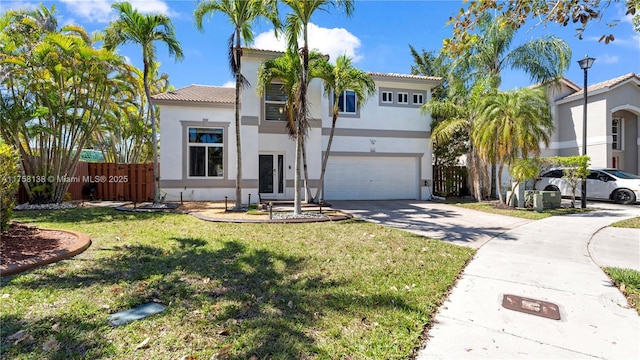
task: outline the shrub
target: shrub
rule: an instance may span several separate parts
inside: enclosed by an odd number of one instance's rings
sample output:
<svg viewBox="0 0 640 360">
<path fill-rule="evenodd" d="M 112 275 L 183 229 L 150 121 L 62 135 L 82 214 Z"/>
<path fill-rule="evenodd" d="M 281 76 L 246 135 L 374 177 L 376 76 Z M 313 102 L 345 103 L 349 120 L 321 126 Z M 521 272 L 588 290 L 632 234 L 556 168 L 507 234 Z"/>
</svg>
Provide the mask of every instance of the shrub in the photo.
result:
<svg viewBox="0 0 640 360">
<path fill-rule="evenodd" d="M 15 204 L 15 198 L 19 184 L 19 155 L 17 151 L 9 145 L 4 143 L 0 143 L 0 230 L 5 230 L 8 226 L 9 219 L 11 218 L 12 211 Z"/>
</svg>

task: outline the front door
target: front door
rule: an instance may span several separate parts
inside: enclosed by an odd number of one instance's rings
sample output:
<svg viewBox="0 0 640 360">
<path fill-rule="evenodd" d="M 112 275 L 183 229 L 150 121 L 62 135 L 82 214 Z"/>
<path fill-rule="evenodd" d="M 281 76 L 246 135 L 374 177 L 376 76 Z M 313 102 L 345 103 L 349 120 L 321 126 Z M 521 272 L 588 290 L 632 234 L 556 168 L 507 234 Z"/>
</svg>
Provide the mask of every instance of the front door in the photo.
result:
<svg viewBox="0 0 640 360">
<path fill-rule="evenodd" d="M 262 197 L 269 198 L 275 198 L 280 196 L 278 195 L 284 195 L 284 155 L 280 154 L 259 154 L 259 191 Z"/>
</svg>

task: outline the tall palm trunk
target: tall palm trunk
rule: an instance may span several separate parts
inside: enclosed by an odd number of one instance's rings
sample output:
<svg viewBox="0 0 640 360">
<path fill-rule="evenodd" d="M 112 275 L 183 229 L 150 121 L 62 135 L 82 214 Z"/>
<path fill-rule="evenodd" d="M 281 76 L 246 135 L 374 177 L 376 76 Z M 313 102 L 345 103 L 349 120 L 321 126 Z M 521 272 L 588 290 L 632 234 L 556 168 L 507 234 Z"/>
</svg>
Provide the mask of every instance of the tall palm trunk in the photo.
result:
<svg viewBox="0 0 640 360">
<path fill-rule="evenodd" d="M 296 129 L 296 155 L 294 187 L 295 188 L 294 197 L 294 215 L 300 215 L 302 212 L 301 205 L 300 182 L 301 184 L 300 173 L 300 160 L 302 149 L 303 135 L 304 137 L 303 125 L 306 121 L 307 111 L 307 81 L 309 69 L 308 48 L 308 41 L 307 24 L 305 23 L 303 28 L 304 44 L 299 54 L 302 58 L 301 62 L 303 67 L 301 75 L 301 79 L 298 91 L 299 106 L 297 119 L 298 121 Z"/>
<path fill-rule="evenodd" d="M 490 165 L 491 167 L 490 189 L 490 198 L 493 199 L 497 198 L 496 194 L 497 190 L 500 186 L 500 181 L 499 183 L 498 176 L 499 176 L 496 171 L 496 165 L 497 167 L 495 160 L 492 160 Z"/>
<path fill-rule="evenodd" d="M 303 141 L 302 148 L 302 160 L 303 164 L 304 180 L 305 196 L 305 200 L 307 203 L 314 202 L 314 198 L 311 195 L 311 191 L 309 185 L 309 179 L 307 162 L 306 151 L 306 145 Z"/>
<path fill-rule="evenodd" d="M 497 174 L 497 183 L 498 185 L 502 183 L 502 175 L 501 175 L 504 168 L 504 163 L 501 162 L 501 163 L 497 165 L 498 169 Z M 502 191 L 502 189 L 501 188 L 498 192 L 498 198 L 500 202 L 500 203 L 504 204 L 505 203 Z"/>
<path fill-rule="evenodd" d="M 235 62 L 235 78 L 236 82 L 235 87 L 235 125 L 236 147 L 236 187 L 235 191 L 236 203 L 236 208 L 239 209 L 242 207 L 242 193 L 241 189 L 242 173 L 241 137 L 240 110 L 240 96 L 242 83 L 241 62 L 242 50 L 240 42 L 240 29 L 236 27 L 236 41 L 234 54 L 236 58 L 232 60 Z"/>
<path fill-rule="evenodd" d="M 148 72 L 149 68 L 148 55 L 144 53 L 143 58 L 144 66 L 143 83 L 145 92 L 147 99 L 147 103 L 149 111 L 151 121 L 152 133 L 152 140 L 153 174 L 154 192 L 153 203 L 156 204 L 159 202 L 159 177 L 157 145 L 157 133 L 155 111 L 153 106 L 150 101 L 151 97 L 148 82 Z"/>
<path fill-rule="evenodd" d="M 320 192 L 324 190 L 324 185 L 323 183 L 329 156 L 335 131 L 336 124 L 338 115 L 336 111 L 333 111 L 332 121 L 332 125 L 329 136 L 327 146 L 322 162 L 321 173 L 318 187 L 316 193 L 315 199 L 319 200 Z M 324 194 L 323 197 L 324 199 Z"/>
</svg>

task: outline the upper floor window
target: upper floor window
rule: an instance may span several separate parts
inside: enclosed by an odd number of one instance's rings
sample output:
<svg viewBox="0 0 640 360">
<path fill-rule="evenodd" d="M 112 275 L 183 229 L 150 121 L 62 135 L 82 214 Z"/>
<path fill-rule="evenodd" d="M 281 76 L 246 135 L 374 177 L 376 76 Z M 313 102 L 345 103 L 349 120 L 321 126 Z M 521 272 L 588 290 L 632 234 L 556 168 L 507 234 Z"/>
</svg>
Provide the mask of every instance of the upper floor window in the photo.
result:
<svg viewBox="0 0 640 360">
<path fill-rule="evenodd" d="M 218 128 L 202 128 L 190 127 L 188 130 L 188 175 L 194 177 L 223 177 L 224 129 Z"/>
<path fill-rule="evenodd" d="M 623 150 L 623 118 L 612 118 L 612 130 L 611 128 L 612 135 L 612 150 Z"/>
<path fill-rule="evenodd" d="M 393 103 L 393 92 L 391 91 L 381 91 L 381 102 L 384 103 Z"/>
<path fill-rule="evenodd" d="M 398 92 L 397 95 L 397 103 L 400 104 L 408 104 L 408 93 L 406 92 Z"/>
<path fill-rule="evenodd" d="M 422 105 L 424 102 L 424 95 L 421 93 L 413 93 L 413 105 Z"/>
<path fill-rule="evenodd" d="M 265 90 L 265 120 L 274 121 L 285 121 L 286 117 L 285 108 L 287 100 L 287 96 L 284 89 L 284 85 L 277 83 L 272 83 L 267 86 Z"/>
<path fill-rule="evenodd" d="M 338 99 L 338 103 L 339 113 L 346 114 L 357 114 L 357 108 L 356 93 L 351 90 L 346 90 L 339 95 Z"/>
</svg>

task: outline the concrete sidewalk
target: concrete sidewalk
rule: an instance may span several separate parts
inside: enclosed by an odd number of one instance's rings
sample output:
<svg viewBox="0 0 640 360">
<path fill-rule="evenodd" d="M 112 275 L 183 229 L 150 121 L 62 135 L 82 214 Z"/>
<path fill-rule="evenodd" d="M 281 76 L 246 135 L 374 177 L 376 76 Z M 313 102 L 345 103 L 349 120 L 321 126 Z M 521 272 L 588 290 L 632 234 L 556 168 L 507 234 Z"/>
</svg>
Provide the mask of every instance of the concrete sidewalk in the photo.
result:
<svg viewBox="0 0 640 360">
<path fill-rule="evenodd" d="M 640 316 L 626 304 L 626 299 L 591 258 L 589 248 L 597 251 L 611 236 L 599 231 L 608 225 L 622 219 L 640 215 L 639 207 L 631 207 L 602 210 L 576 215 L 551 217 L 514 228 L 488 242 L 479 250 L 437 315 L 434 327 L 430 329 L 426 347 L 420 351 L 417 359 L 464 359 L 487 358 L 497 359 L 530 358 L 571 358 L 640 359 Z M 561 320 L 555 320 L 507 309 L 502 306 L 503 297 L 507 294 L 558 304 Z M 602 255 L 603 259 L 616 259 L 615 255 Z"/>
</svg>

